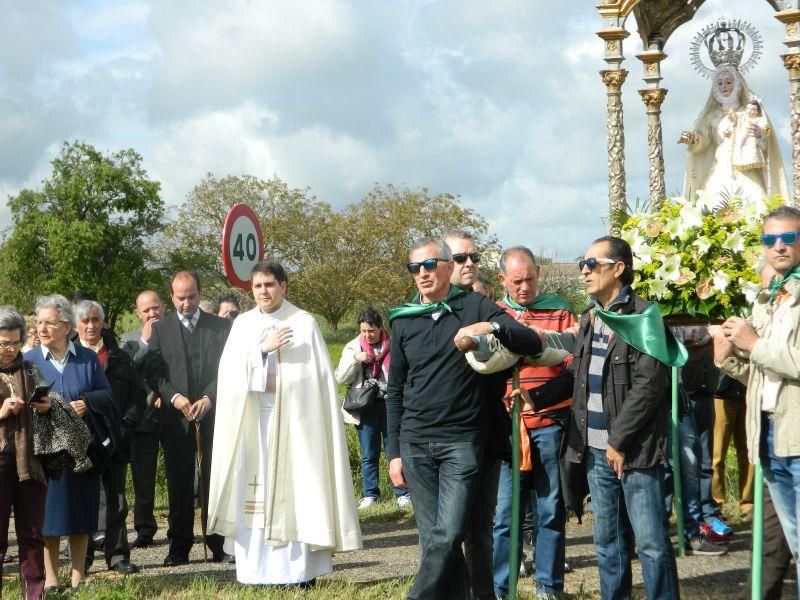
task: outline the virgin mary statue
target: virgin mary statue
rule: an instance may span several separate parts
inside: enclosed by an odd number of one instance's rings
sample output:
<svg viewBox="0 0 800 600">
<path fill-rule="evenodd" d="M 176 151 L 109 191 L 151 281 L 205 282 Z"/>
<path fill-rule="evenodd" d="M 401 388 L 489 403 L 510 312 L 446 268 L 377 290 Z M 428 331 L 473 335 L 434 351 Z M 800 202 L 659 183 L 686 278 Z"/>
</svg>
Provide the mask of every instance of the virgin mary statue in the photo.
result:
<svg viewBox="0 0 800 600">
<path fill-rule="evenodd" d="M 749 88 L 738 68 L 741 52 L 736 52 L 730 39 L 723 36 L 732 29 L 720 31 L 719 26 L 715 35 L 710 36 L 706 46 L 715 68 L 711 75 L 712 84 L 709 96 L 691 131 L 683 131 L 678 142 L 688 145 L 688 159 L 683 194 L 686 199 L 694 198 L 698 191 L 704 190 L 712 207 L 717 207 L 733 198 L 738 198 L 744 204 L 761 202 L 765 197 L 778 195 L 785 201 L 790 199 L 782 159 L 774 130 L 759 100 L 760 118 L 754 118 L 747 109 L 748 103 L 757 98 Z M 747 143 L 755 144 L 759 149 L 760 161 L 747 160 L 737 147 Z"/>
</svg>

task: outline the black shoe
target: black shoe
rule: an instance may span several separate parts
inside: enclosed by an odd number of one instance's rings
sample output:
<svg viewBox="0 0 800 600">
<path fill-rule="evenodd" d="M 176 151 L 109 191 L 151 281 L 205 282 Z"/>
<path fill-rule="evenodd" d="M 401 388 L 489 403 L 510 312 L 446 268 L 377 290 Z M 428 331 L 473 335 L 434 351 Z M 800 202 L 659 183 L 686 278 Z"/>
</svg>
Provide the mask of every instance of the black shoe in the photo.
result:
<svg viewBox="0 0 800 600">
<path fill-rule="evenodd" d="M 152 537 L 147 536 L 139 534 L 135 539 L 131 545 L 132 548 L 145 548 L 149 547 L 153 545 L 153 541 Z"/>
<path fill-rule="evenodd" d="M 105 542 L 105 535 L 94 539 L 90 539 L 89 544 L 89 549 L 95 551 L 103 551 Z"/>
<path fill-rule="evenodd" d="M 218 553 L 213 554 L 212 558 L 212 562 L 219 563 L 231 564 L 235 564 L 235 556 L 228 554 L 223 551 Z"/>
<path fill-rule="evenodd" d="M 61 595 L 61 591 L 59 586 L 46 586 L 43 591 L 43 598 L 55 598 Z"/>
<path fill-rule="evenodd" d="M 188 564 L 189 560 L 187 556 L 180 556 L 175 554 L 169 553 L 164 560 L 163 565 L 169 567 L 179 566 L 181 565 Z"/>
<path fill-rule="evenodd" d="M 109 569 L 118 573 L 127 575 L 137 573 L 140 571 L 140 568 L 126 559 L 123 559 L 118 562 L 110 566 Z"/>
</svg>

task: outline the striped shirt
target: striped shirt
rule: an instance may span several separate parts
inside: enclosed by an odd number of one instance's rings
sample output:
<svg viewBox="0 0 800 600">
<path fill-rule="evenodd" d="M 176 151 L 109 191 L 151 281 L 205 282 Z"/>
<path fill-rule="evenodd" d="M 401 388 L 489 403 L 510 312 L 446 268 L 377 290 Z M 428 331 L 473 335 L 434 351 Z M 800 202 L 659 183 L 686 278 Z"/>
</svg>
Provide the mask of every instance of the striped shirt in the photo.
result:
<svg viewBox="0 0 800 600">
<path fill-rule="evenodd" d="M 603 450 L 607 448 L 608 435 L 607 424 L 603 408 L 603 373 L 609 340 L 610 330 L 600 318 L 595 318 L 591 346 L 591 356 L 588 373 L 587 428 L 589 446 Z"/>
</svg>

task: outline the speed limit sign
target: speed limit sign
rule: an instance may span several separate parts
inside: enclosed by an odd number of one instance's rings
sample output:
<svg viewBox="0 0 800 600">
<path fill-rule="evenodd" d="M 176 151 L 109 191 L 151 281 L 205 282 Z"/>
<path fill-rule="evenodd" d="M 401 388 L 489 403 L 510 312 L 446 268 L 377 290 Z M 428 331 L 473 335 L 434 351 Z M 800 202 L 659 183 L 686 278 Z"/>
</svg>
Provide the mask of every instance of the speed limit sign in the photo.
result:
<svg viewBox="0 0 800 600">
<path fill-rule="evenodd" d="M 247 290 L 251 289 L 250 273 L 253 266 L 259 261 L 263 259 L 263 237 L 260 223 L 254 211 L 247 204 L 236 204 L 231 207 L 224 222 L 222 238 L 222 252 L 223 264 L 227 278 L 233 286 Z"/>
</svg>

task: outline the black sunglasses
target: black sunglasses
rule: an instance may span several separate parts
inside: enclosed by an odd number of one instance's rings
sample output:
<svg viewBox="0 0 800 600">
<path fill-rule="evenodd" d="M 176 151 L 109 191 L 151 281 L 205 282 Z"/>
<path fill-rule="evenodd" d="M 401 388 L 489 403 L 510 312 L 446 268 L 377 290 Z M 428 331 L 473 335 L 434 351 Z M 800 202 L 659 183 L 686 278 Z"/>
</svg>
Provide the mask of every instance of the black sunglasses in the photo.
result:
<svg viewBox="0 0 800 600">
<path fill-rule="evenodd" d="M 476 264 L 480 262 L 481 258 L 481 254 L 476 252 L 470 253 L 456 253 L 452 255 L 452 260 L 458 264 L 462 264 L 466 262 L 467 258 L 471 259 L 472 262 Z"/>
<path fill-rule="evenodd" d="M 779 238 L 786 245 L 792 245 L 796 243 L 798 239 L 798 230 L 793 230 L 780 233 L 781 234 L 762 234 L 761 237 L 762 244 L 767 248 L 772 248 Z"/>
<path fill-rule="evenodd" d="M 408 262 L 407 267 L 408 271 L 412 274 L 417 274 L 420 272 L 420 268 L 424 267 L 426 271 L 430 272 L 436 269 L 439 262 L 449 262 L 449 259 L 446 259 L 433 257 L 420 262 Z"/>
<path fill-rule="evenodd" d="M 578 261 L 578 267 L 580 271 L 583 271 L 584 267 L 588 267 L 590 271 L 594 270 L 599 264 L 614 264 L 618 261 L 608 258 L 600 257 L 601 258 L 592 257 L 587 259 Z"/>
</svg>

